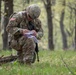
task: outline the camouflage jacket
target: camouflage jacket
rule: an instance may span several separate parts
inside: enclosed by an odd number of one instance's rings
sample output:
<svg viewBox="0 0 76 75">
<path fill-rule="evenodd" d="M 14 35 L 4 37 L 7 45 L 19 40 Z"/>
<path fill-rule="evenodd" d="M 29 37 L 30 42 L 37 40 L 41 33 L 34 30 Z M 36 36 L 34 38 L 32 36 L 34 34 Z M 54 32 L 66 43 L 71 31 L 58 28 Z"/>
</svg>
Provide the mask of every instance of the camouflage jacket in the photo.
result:
<svg viewBox="0 0 76 75">
<path fill-rule="evenodd" d="M 18 37 L 23 34 L 20 33 L 20 30 L 22 30 L 22 29 L 29 29 L 29 25 L 31 26 L 28 20 L 27 20 L 26 11 L 21 11 L 21 12 L 19 12 L 13 15 L 12 18 L 11 17 L 7 26 L 6 29 L 9 34 L 8 36 L 10 36 L 11 35 L 12 38 L 14 39 L 13 37 L 17 37 L 18 36 Z M 41 25 L 41 21 L 39 19 L 35 19 L 35 20 L 31 21 L 31 24 L 33 24 L 34 28 L 33 30 L 36 30 L 36 32 L 38 32 L 38 36 L 37 37 L 38 39 L 41 39 L 42 36 L 43 36 L 43 30 Z M 14 36 L 15 34 L 16 36 Z M 18 34 L 17 33 L 18 33 Z M 17 34 L 17 35 L 16 34 Z"/>
</svg>

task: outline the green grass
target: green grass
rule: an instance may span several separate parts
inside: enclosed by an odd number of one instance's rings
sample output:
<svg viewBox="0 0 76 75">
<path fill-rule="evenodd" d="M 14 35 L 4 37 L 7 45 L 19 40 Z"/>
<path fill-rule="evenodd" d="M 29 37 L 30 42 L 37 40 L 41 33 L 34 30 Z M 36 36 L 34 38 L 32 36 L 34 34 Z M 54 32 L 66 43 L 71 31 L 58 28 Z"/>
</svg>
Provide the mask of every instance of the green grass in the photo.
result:
<svg viewBox="0 0 76 75">
<path fill-rule="evenodd" d="M 41 50 L 39 53 L 40 58 L 40 62 L 37 62 L 37 61 L 33 64 L 31 66 L 27 66 L 25 63 L 24 65 L 20 64 L 16 61 L 12 63 L 10 63 L 4 64 L 0 66 L 0 74 L 3 75 L 73 75 L 71 73 L 66 67 L 61 58 L 62 55 L 63 59 L 66 63 L 70 69 L 70 70 L 76 74 L 76 52 L 74 51 L 61 51 L 63 50 L 59 51 L 60 50 L 56 51 L 51 51 L 45 50 Z M 13 52 L 5 51 L 1 51 L 0 53 L 0 57 L 2 55 L 9 55 Z M 14 51 L 13 54 L 15 53 Z"/>
</svg>

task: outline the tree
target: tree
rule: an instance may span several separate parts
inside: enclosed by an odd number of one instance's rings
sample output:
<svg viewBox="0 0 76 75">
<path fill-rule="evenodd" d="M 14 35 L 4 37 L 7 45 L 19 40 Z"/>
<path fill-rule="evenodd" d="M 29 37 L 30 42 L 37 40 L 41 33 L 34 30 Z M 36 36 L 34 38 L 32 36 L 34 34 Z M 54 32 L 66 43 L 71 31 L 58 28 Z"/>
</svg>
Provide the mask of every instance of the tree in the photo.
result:
<svg viewBox="0 0 76 75">
<path fill-rule="evenodd" d="M 28 5 L 30 2 L 30 0 L 27 0 Z"/>
<path fill-rule="evenodd" d="M 74 5 L 76 4 L 74 0 L 70 2 L 69 0 L 66 5 L 67 6 L 69 10 L 66 11 L 70 11 L 67 13 L 70 13 L 70 16 L 68 15 L 70 17 L 69 20 L 69 29 L 66 29 L 68 35 L 70 39 L 69 43 L 69 47 L 74 49 L 75 47 L 75 41 L 76 43 L 75 36 L 76 38 L 75 29 L 76 18 L 75 20 L 76 16 L 76 12 L 75 14 L 76 7 L 75 9 L 76 6 Z"/>
<path fill-rule="evenodd" d="M 75 51 L 76 49 L 76 9 L 74 9 L 75 13 Z M 76 3 L 75 6 L 76 8 Z"/>
<path fill-rule="evenodd" d="M 56 4 L 56 0 L 50 0 L 53 2 L 51 2 L 53 6 Z"/>
<path fill-rule="evenodd" d="M 1 22 L 1 0 L 0 1 L 0 24 Z M 1 24 L 0 26 L 0 32 L 1 30 Z"/>
<path fill-rule="evenodd" d="M 0 22 L 1 20 L 1 0 L 0 1 Z"/>
<path fill-rule="evenodd" d="M 52 15 L 52 11 L 51 4 L 51 0 L 45 0 L 47 1 L 42 0 L 44 4 L 47 14 L 47 18 L 48 28 L 48 45 L 50 50 L 54 50 L 53 37 L 53 28 Z"/>
<path fill-rule="evenodd" d="M 74 34 L 74 28 L 75 30 L 74 21 L 74 11 L 72 7 L 72 3 L 68 3 L 67 6 L 69 10 L 68 14 L 69 13 L 70 14 L 69 19 L 69 29 L 67 28 L 66 30 L 67 34 L 70 39 L 71 40 L 67 42 L 69 42 L 69 46 L 68 49 L 69 47 L 74 49 L 75 47 Z"/>
<path fill-rule="evenodd" d="M 3 23 L 4 27 L 4 32 L 2 37 L 3 39 L 3 50 L 4 50 L 8 49 L 9 45 L 8 47 L 8 35 L 6 29 L 6 27 L 8 23 L 10 15 L 13 13 L 13 0 L 3 0 L 4 2 L 4 14 L 5 12 L 4 19 L 4 23 L 3 21 L 4 25 Z"/>
<path fill-rule="evenodd" d="M 23 0 L 23 4 L 25 4 L 25 3 L 29 4 L 31 0 Z"/>
<path fill-rule="evenodd" d="M 64 25 L 63 21 L 64 21 L 65 9 L 65 0 L 64 0 L 62 6 L 63 4 L 64 8 L 61 13 L 60 22 L 60 26 L 62 37 L 63 44 L 63 48 L 64 50 L 68 48 L 67 42 L 67 38 L 66 34 L 64 30 Z"/>
</svg>

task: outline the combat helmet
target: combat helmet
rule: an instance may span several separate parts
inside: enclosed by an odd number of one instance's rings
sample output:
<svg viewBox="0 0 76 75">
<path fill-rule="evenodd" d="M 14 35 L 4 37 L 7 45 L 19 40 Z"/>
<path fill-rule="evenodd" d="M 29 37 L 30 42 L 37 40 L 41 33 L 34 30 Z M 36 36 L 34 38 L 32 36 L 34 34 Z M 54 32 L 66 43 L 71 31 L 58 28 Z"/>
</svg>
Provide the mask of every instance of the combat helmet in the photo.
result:
<svg viewBox="0 0 76 75">
<path fill-rule="evenodd" d="M 29 14 L 32 19 L 38 18 L 41 12 L 41 11 L 38 5 L 34 4 L 31 5 L 26 8 L 27 13 Z"/>
</svg>

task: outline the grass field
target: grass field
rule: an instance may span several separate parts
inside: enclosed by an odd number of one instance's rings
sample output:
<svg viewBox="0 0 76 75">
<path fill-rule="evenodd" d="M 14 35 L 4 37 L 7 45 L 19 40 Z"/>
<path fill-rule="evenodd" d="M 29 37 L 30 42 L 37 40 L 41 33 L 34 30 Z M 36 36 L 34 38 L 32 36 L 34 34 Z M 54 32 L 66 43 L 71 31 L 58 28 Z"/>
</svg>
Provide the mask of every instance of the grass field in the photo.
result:
<svg viewBox="0 0 76 75">
<path fill-rule="evenodd" d="M 25 65 L 20 64 L 16 61 L 12 63 L 10 63 L 4 64 L 0 66 L 0 75 L 73 75 L 71 72 L 71 71 L 76 75 L 76 52 L 74 51 L 64 51 L 60 50 L 56 51 L 42 50 L 39 52 L 40 60 L 40 62 L 37 62 L 37 61 L 33 64 L 30 66 L 28 66 L 24 64 Z M 4 56 L 9 55 L 12 53 L 15 54 L 14 50 L 13 52 L 7 51 L 1 51 L 0 53 L 0 57 L 2 55 L 6 55 Z M 67 65 L 69 68 L 69 70 L 66 66 L 67 63 Z M 61 57 L 61 55 L 63 57 L 63 61 Z M 66 64 L 63 63 L 65 62 Z"/>
</svg>

